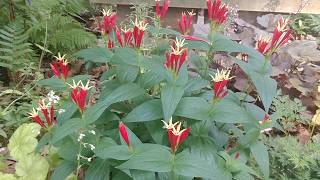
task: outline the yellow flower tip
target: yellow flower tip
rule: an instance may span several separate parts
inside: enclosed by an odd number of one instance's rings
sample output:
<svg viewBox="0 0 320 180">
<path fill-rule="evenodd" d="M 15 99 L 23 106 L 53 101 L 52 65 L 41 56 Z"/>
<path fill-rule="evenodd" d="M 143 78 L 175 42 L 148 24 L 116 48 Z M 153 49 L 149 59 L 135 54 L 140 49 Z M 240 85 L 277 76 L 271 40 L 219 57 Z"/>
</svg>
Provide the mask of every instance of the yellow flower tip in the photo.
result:
<svg viewBox="0 0 320 180">
<path fill-rule="evenodd" d="M 30 118 L 38 116 L 38 109 L 37 111 L 34 107 L 31 112 L 28 113 Z"/>
<path fill-rule="evenodd" d="M 125 33 L 132 31 L 132 28 L 128 28 L 128 30 L 125 26 L 124 28 L 120 30 Z"/>
<path fill-rule="evenodd" d="M 234 77 L 230 77 L 230 72 L 232 71 L 228 70 L 223 70 L 219 71 L 219 69 L 218 69 L 214 76 L 210 75 L 211 76 L 213 81 L 215 82 L 219 82 L 225 80 L 229 80 L 233 78 L 235 77 L 233 76 Z"/>
<path fill-rule="evenodd" d="M 48 109 L 48 105 L 45 103 L 45 99 L 41 99 L 38 104 L 41 110 L 42 109 Z"/>
<path fill-rule="evenodd" d="M 139 30 L 144 31 L 148 28 L 147 27 L 148 23 L 144 23 L 146 22 L 142 20 L 143 21 L 138 21 L 138 19 L 136 16 L 134 24 L 135 27 L 138 27 Z"/>
<path fill-rule="evenodd" d="M 269 36 L 262 36 L 260 35 L 258 39 L 258 41 L 263 42 L 269 43 L 271 41 L 271 37 Z"/>
<path fill-rule="evenodd" d="M 175 45 L 175 47 L 171 46 L 172 52 L 173 54 L 177 55 L 181 55 L 182 53 L 185 49 L 182 47 L 186 45 L 185 40 L 186 39 L 180 39 L 180 41 L 177 37 L 174 43 Z"/>
<path fill-rule="evenodd" d="M 193 10 L 190 12 L 188 12 L 189 16 L 193 16 L 197 14 L 193 12 Z"/>
<path fill-rule="evenodd" d="M 113 14 L 113 11 L 110 9 L 107 10 L 107 11 L 104 9 L 102 10 L 103 16 L 109 16 Z"/>
<path fill-rule="evenodd" d="M 169 123 L 168 123 L 163 120 L 161 120 L 164 124 L 163 128 L 166 129 L 174 129 L 175 127 L 179 122 L 180 121 L 173 123 L 172 122 L 172 116 L 169 120 Z"/>
<path fill-rule="evenodd" d="M 87 80 L 87 82 L 85 86 L 82 82 L 83 81 L 79 81 L 80 83 L 78 84 L 82 85 L 79 87 L 84 90 L 88 90 L 92 88 L 94 86 L 89 86 L 90 82 L 90 80 Z"/>
<path fill-rule="evenodd" d="M 54 56 L 54 58 L 55 58 L 59 61 L 64 61 L 66 54 L 65 54 L 61 56 L 60 52 L 58 52 L 58 56 Z M 65 61 L 66 61 L 66 60 L 65 59 Z"/>
</svg>

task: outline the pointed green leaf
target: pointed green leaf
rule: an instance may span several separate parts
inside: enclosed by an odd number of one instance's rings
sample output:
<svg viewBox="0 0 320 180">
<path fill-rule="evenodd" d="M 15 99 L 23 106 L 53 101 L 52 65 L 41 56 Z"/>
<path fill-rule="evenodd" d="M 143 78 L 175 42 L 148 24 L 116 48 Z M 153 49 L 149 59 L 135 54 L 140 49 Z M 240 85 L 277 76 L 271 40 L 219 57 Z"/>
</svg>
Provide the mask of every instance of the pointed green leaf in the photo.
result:
<svg viewBox="0 0 320 180">
<path fill-rule="evenodd" d="M 109 180 L 110 173 L 110 169 L 109 164 L 106 160 L 103 160 L 99 158 L 96 158 L 90 165 L 86 172 L 85 179 L 86 180 Z"/>
<path fill-rule="evenodd" d="M 184 90 L 182 87 L 176 86 L 168 85 L 161 90 L 161 99 L 163 112 L 164 120 L 167 121 L 171 118 L 176 109 L 176 108 L 182 97 L 183 96 Z"/>
<path fill-rule="evenodd" d="M 79 130 L 82 126 L 82 120 L 78 118 L 74 118 L 69 120 L 60 126 L 58 126 L 55 130 L 52 138 L 52 142 L 53 144 L 57 142 L 63 138 Z"/>
<path fill-rule="evenodd" d="M 257 163 L 263 174 L 266 180 L 267 179 L 269 178 L 269 157 L 268 153 L 267 148 L 262 142 L 258 142 L 250 146 L 250 148 L 251 152 Z"/>
<path fill-rule="evenodd" d="M 67 161 L 63 160 L 65 161 L 62 161 L 60 165 L 57 167 L 55 169 L 51 177 L 51 180 L 59 180 L 66 179 L 76 168 L 76 164 L 73 162 Z"/>
<path fill-rule="evenodd" d="M 81 50 L 75 53 L 74 56 L 79 57 L 83 59 L 88 62 L 101 63 L 105 63 L 109 61 L 113 54 L 112 53 L 109 49 L 101 47 L 96 47 L 98 48 L 90 48 Z"/>
<path fill-rule="evenodd" d="M 133 109 L 123 120 L 125 122 L 140 122 L 157 120 L 163 118 L 163 114 L 161 106 L 161 101 L 158 99 L 154 99 L 145 102 Z"/>
</svg>

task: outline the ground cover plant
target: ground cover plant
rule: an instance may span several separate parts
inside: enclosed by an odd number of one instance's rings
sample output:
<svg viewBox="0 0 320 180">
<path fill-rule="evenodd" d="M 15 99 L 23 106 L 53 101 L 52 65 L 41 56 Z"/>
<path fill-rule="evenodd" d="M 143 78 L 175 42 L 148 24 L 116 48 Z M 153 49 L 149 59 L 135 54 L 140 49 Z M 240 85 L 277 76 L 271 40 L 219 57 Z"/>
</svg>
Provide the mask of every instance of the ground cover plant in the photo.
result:
<svg viewBox="0 0 320 180">
<path fill-rule="evenodd" d="M 70 62 L 63 53 L 58 53 L 49 65 L 53 74 L 51 78 L 39 81 L 37 85 L 48 90 L 48 95 L 35 100 L 29 114 L 29 119 L 34 122 L 21 125 L 10 138 L 8 146 L 12 159 L 17 162 L 15 166 L 15 173 L 0 173 L 0 179 L 44 179 L 49 178 L 54 180 L 69 179 L 223 179 L 268 179 L 270 175 L 268 147 L 262 140 L 264 133 L 274 126 L 269 114 L 272 102 L 277 93 L 277 83 L 271 76 L 271 66 L 269 60 L 274 53 L 291 38 L 292 30 L 288 27 L 289 19 L 280 18 L 271 37 L 262 37 L 258 40 L 256 48 L 249 48 L 231 40 L 221 33 L 228 16 L 228 7 L 219 0 L 207 0 L 208 14 L 210 29 L 208 36 L 191 36 L 193 12 L 184 12 L 178 22 L 181 33 L 161 26 L 168 9 L 169 1 L 162 2 L 156 1 L 155 12 L 152 17 L 136 14 L 126 23 L 117 22 L 117 13 L 111 9 L 102 10 L 103 16 L 99 26 L 105 47 L 92 47 L 78 51 L 73 56 L 93 66 L 103 66 L 107 69 L 98 80 L 87 74 L 71 76 Z M 215 69 L 211 65 L 216 52 L 225 52 L 248 77 L 248 85 L 256 90 L 257 94 L 248 94 L 248 88 L 240 92 L 233 91 L 227 88 L 237 74 L 231 69 Z M 35 138 L 40 134 L 39 141 Z"/>
</svg>

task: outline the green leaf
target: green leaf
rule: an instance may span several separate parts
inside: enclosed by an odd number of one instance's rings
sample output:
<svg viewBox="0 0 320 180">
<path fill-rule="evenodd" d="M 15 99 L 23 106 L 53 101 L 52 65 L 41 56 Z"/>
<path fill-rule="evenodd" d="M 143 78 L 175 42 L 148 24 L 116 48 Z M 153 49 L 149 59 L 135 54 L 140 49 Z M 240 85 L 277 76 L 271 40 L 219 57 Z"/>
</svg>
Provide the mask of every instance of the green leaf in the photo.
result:
<svg viewBox="0 0 320 180">
<path fill-rule="evenodd" d="M 210 110 L 210 106 L 208 102 L 201 98 L 197 97 L 184 97 L 186 98 L 182 98 L 178 105 L 175 113 L 173 114 L 175 115 L 197 120 L 210 120 L 209 112 Z"/>
<path fill-rule="evenodd" d="M 214 51 L 233 52 L 242 52 L 247 54 L 250 56 L 255 58 L 259 60 L 263 60 L 265 58 L 259 52 L 252 48 L 244 46 L 236 42 L 221 34 L 217 33 L 214 36 L 213 49 Z"/>
<path fill-rule="evenodd" d="M 54 144 L 63 138 L 79 130 L 82 126 L 82 120 L 78 118 L 72 118 L 74 119 L 70 119 L 66 122 L 60 126 L 55 129 L 52 139 L 52 143 Z"/>
<path fill-rule="evenodd" d="M 193 49 L 205 51 L 209 51 L 210 47 L 210 46 L 207 42 L 199 41 L 193 41 L 187 40 L 186 43 L 186 47 L 189 49 Z"/>
<path fill-rule="evenodd" d="M 81 50 L 75 53 L 74 56 L 79 57 L 83 59 L 88 62 L 101 63 L 105 63 L 109 62 L 109 61 L 113 54 L 112 53 L 109 49 L 100 47 L 96 47 L 98 48 L 90 48 Z"/>
<path fill-rule="evenodd" d="M 61 162 L 61 164 L 57 167 L 55 169 L 51 177 L 51 180 L 63 180 L 67 178 L 76 168 L 76 164 L 74 162 L 66 161 L 65 160 Z"/>
<path fill-rule="evenodd" d="M 96 149 L 94 150 L 97 156 L 101 158 L 102 159 L 110 159 L 125 160 L 129 159 L 131 155 L 129 154 L 128 147 L 127 145 L 120 145 L 120 146 L 115 143 L 114 140 L 108 137 L 105 137 L 101 139 L 97 145 Z"/>
<path fill-rule="evenodd" d="M 155 174 L 154 172 L 144 171 L 136 170 L 132 170 L 130 171 L 132 176 L 134 180 L 151 180 L 156 179 Z"/>
<path fill-rule="evenodd" d="M 140 66 L 139 59 L 139 56 L 135 50 L 131 48 L 115 48 L 114 51 L 115 51 L 114 55 L 111 60 L 112 63 L 117 64 L 123 64 L 135 66 Z M 140 56 L 141 59 L 143 57 L 141 56 Z"/>
<path fill-rule="evenodd" d="M 86 172 L 85 179 L 86 180 L 109 180 L 110 172 L 109 163 L 105 160 L 104 160 L 97 158 L 90 165 Z"/>
<path fill-rule="evenodd" d="M 54 76 L 52 76 L 52 77 L 48 79 L 44 79 L 37 82 L 39 83 L 36 83 L 40 86 L 44 86 L 49 87 L 53 90 L 58 90 L 56 91 L 60 90 L 68 88 L 67 87 L 67 86 L 64 82 L 64 81 Z"/>
<path fill-rule="evenodd" d="M 194 78 L 190 80 L 189 80 L 186 86 L 185 87 L 185 93 L 192 93 L 196 91 L 197 91 L 209 86 L 209 81 L 205 80 L 201 78 Z"/>
<path fill-rule="evenodd" d="M 154 99 L 145 102 L 133 109 L 123 120 L 125 122 L 140 122 L 157 120 L 163 118 L 163 114 L 161 106 L 161 101 L 158 99 Z"/>
<path fill-rule="evenodd" d="M 277 94 L 277 82 L 273 79 L 269 77 L 264 76 L 258 73 L 254 73 L 252 71 L 249 75 L 256 88 L 259 95 L 261 99 L 264 106 L 265 111 L 268 112 L 271 105 L 273 99 Z"/>
<path fill-rule="evenodd" d="M 265 179 L 268 179 L 269 177 L 269 157 L 268 153 L 267 148 L 262 142 L 259 142 L 252 144 L 250 147 L 251 152 L 257 163 L 263 174 Z"/>
<path fill-rule="evenodd" d="M 40 133 L 41 126 L 35 123 L 30 123 L 28 124 L 23 124 L 14 132 L 9 141 L 8 148 L 10 152 L 10 154 L 15 160 L 19 160 L 23 158 L 27 155 L 34 151 L 38 143 L 37 139 L 35 137 L 39 135 Z"/>
<path fill-rule="evenodd" d="M 253 118 L 244 107 L 239 104 L 239 102 L 235 102 L 235 101 L 226 97 L 219 102 L 217 104 L 214 108 L 213 113 L 212 111 L 211 116 L 212 120 L 217 121 L 215 122 L 230 123 L 250 123 L 254 122 L 254 119 Z"/>
<path fill-rule="evenodd" d="M 125 82 L 132 82 L 136 79 L 139 72 L 139 67 L 135 66 L 125 65 L 118 65 L 116 68 L 117 79 L 122 83 Z"/>
<path fill-rule="evenodd" d="M 154 72 L 155 71 L 148 71 L 148 72 L 141 74 L 138 78 L 138 84 L 142 87 L 146 89 L 151 87 L 157 84 L 158 84 L 165 79 L 164 76 L 159 76 L 159 74 Z"/>
<path fill-rule="evenodd" d="M 122 169 L 133 169 L 146 171 L 163 172 L 167 172 L 171 171 L 171 165 L 172 155 L 167 147 L 161 145 L 153 144 L 142 144 L 140 145 L 135 147 L 135 151 L 130 159 L 124 163 L 117 167 L 117 168 Z"/>
<path fill-rule="evenodd" d="M 112 92 L 105 97 L 102 97 L 104 100 L 97 103 L 91 107 L 86 110 L 83 115 L 85 122 L 89 124 L 95 122 L 101 115 L 111 104 L 131 99 L 144 94 L 144 89 L 141 88 L 137 85 L 133 83 L 127 83 L 122 85 L 117 88 Z"/>
<path fill-rule="evenodd" d="M 175 160 L 174 158 L 173 170 L 176 174 L 191 177 L 197 177 L 208 178 L 219 179 L 220 177 L 216 166 L 215 163 L 210 162 L 205 159 L 197 154 L 193 154 L 186 151 L 184 151 L 176 155 Z"/>
<path fill-rule="evenodd" d="M 181 87 L 177 86 L 168 85 L 162 89 L 161 92 L 161 98 L 163 113 L 164 120 L 167 121 L 170 119 L 175 111 L 175 110 L 183 95 L 184 91 L 185 90 Z"/>
<path fill-rule="evenodd" d="M 17 180 L 17 178 L 13 175 L 15 174 L 7 174 L 0 172 L 0 180 Z"/>
<path fill-rule="evenodd" d="M 162 144 L 163 138 L 165 134 L 164 135 L 163 128 L 163 123 L 160 121 L 149 121 L 144 123 L 153 140 L 158 144 Z"/>
<path fill-rule="evenodd" d="M 36 154 L 29 154 L 20 159 L 19 160 L 16 164 L 15 168 L 17 176 L 21 177 L 18 179 L 20 180 L 42 180 L 46 179 L 48 171 L 49 171 L 49 165 L 45 158 L 40 155 Z"/>
</svg>

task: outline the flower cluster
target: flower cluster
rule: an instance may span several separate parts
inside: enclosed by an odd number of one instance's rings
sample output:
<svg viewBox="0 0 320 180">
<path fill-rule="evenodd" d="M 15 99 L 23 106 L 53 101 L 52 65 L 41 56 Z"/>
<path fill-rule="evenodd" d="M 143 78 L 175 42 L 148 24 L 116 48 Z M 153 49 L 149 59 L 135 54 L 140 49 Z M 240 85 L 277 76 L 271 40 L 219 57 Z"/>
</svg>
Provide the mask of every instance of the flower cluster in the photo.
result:
<svg viewBox="0 0 320 180">
<path fill-rule="evenodd" d="M 99 24 L 99 29 L 101 30 L 102 34 L 103 35 L 107 35 L 108 41 L 107 45 L 109 49 L 114 47 L 114 42 L 115 41 L 111 40 L 110 35 L 112 31 L 115 27 L 116 23 L 116 13 L 114 12 L 110 9 L 106 10 L 108 11 L 104 10 L 102 11 L 103 15 L 103 22 Z"/>
<path fill-rule="evenodd" d="M 106 12 L 105 10 L 102 11 L 103 15 L 103 23 L 99 25 L 99 26 L 101 30 L 103 35 L 105 35 L 105 34 L 109 36 L 113 29 L 114 29 L 116 22 L 116 13 L 114 12 L 110 9 L 109 8 Z"/>
<path fill-rule="evenodd" d="M 122 29 L 120 30 L 117 26 L 116 28 L 116 37 L 118 42 L 121 47 L 125 47 L 127 46 L 132 47 L 134 46 L 132 40 L 133 42 L 133 30 L 131 28 L 127 29 Z"/>
<path fill-rule="evenodd" d="M 228 14 L 228 9 L 227 5 L 224 4 L 220 1 L 222 0 L 217 0 L 211 1 L 213 0 L 207 0 L 208 16 L 209 20 L 210 18 L 211 22 L 213 22 L 215 26 L 223 24 L 227 20 Z"/>
<path fill-rule="evenodd" d="M 138 21 L 138 18 L 136 18 L 134 23 L 133 34 L 134 44 L 136 48 L 140 48 L 142 41 L 143 36 L 145 31 L 148 24 L 145 21 L 141 20 L 143 21 Z"/>
<path fill-rule="evenodd" d="M 256 49 L 261 53 L 265 55 L 270 55 L 276 51 L 281 46 L 287 43 L 291 37 L 292 35 L 292 30 L 288 28 L 289 21 L 289 17 L 288 19 L 284 19 L 281 17 L 278 21 L 275 30 L 274 29 L 272 38 L 270 37 L 259 37 L 259 38 L 256 45 Z"/>
<path fill-rule="evenodd" d="M 220 70 L 222 71 L 217 70 L 217 73 L 213 76 L 212 77 L 213 81 L 214 81 L 213 85 L 214 93 L 214 99 L 221 99 L 227 95 L 228 91 L 226 86 L 230 79 L 234 78 L 232 77 L 230 77 L 230 70 Z"/>
<path fill-rule="evenodd" d="M 191 32 L 193 21 L 193 16 L 196 14 L 192 12 L 194 11 L 192 11 L 187 13 L 183 12 L 182 11 L 181 20 L 178 20 L 178 22 L 179 28 L 182 34 L 185 35 L 189 34 Z"/>
<path fill-rule="evenodd" d="M 187 49 L 185 48 L 183 48 L 185 39 L 180 39 L 182 40 L 177 39 L 176 40 L 171 48 L 173 52 L 169 53 L 167 51 L 166 56 L 166 60 L 165 64 L 166 68 L 170 70 L 176 75 L 177 75 L 181 67 L 186 60 L 187 54 Z"/>
<path fill-rule="evenodd" d="M 177 121 L 179 122 L 172 123 L 172 118 L 170 118 L 169 123 L 162 121 L 164 123 L 164 127 L 163 128 L 167 129 L 168 137 L 169 142 L 171 147 L 172 152 L 174 153 L 177 151 L 178 147 L 187 137 L 189 133 L 190 129 L 190 127 L 183 129 L 181 129 L 181 122 Z"/>
<path fill-rule="evenodd" d="M 37 109 L 33 108 L 32 112 L 28 113 L 30 118 L 35 122 L 39 124 L 41 127 L 46 128 L 52 126 L 52 125 L 57 123 L 55 115 L 54 103 L 50 103 L 46 104 L 44 99 L 41 99 L 38 104 L 38 108 Z M 45 119 L 46 123 L 45 125 L 45 123 L 39 115 L 39 111 L 41 111 L 42 114 Z"/>
<path fill-rule="evenodd" d="M 56 59 L 57 60 L 52 63 L 50 63 L 50 66 L 53 74 L 60 79 L 63 78 L 65 82 L 67 80 L 69 72 L 68 63 L 66 59 L 65 60 L 65 55 L 61 56 L 60 52 L 59 54 L 58 52 L 58 56 L 55 56 Z"/>
<path fill-rule="evenodd" d="M 87 81 L 86 85 L 83 84 L 82 81 L 79 81 L 77 84 L 73 79 L 73 83 L 71 86 L 69 83 L 69 85 L 72 89 L 71 93 L 71 97 L 73 101 L 78 107 L 79 108 L 81 113 L 83 113 L 86 108 L 86 103 L 88 92 L 89 89 L 93 87 L 91 86 L 89 86 L 90 81 Z"/>
<path fill-rule="evenodd" d="M 163 19 L 165 16 L 168 10 L 169 6 L 169 0 L 166 0 L 164 1 L 162 9 L 160 7 L 160 0 L 156 0 L 156 17 L 160 19 L 160 20 L 164 20 Z"/>
</svg>

